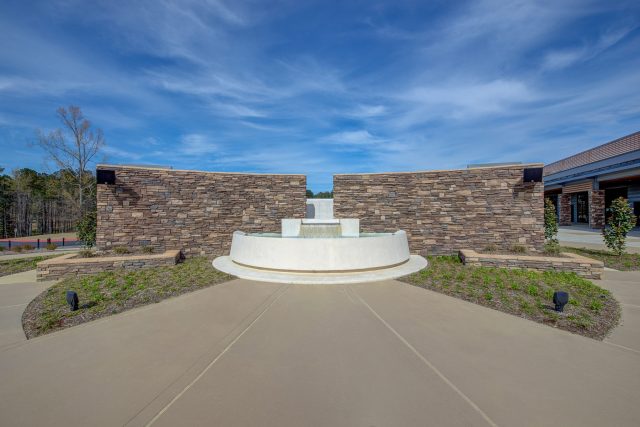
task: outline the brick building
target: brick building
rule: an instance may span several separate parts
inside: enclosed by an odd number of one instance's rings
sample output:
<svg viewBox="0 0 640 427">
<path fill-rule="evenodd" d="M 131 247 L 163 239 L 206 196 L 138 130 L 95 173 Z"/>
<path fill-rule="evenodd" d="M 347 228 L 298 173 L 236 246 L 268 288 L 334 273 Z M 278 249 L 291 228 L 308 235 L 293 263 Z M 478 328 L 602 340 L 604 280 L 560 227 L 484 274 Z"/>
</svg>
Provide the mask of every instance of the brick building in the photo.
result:
<svg viewBox="0 0 640 427">
<path fill-rule="evenodd" d="M 560 225 L 587 224 L 592 228 L 603 228 L 605 221 L 605 211 L 615 198 L 622 197 L 628 199 L 636 215 L 640 215 L 640 131 L 615 140 L 544 166 L 544 189 L 545 197 L 551 198 L 558 210 Z"/>
</svg>

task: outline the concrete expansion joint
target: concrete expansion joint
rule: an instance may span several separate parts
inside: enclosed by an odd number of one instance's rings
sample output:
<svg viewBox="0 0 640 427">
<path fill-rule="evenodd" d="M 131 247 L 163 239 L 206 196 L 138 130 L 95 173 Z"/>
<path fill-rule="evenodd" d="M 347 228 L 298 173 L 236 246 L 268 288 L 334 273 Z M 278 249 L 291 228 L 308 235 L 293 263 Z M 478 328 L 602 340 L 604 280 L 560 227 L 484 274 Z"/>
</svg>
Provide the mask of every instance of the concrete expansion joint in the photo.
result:
<svg viewBox="0 0 640 427">
<path fill-rule="evenodd" d="M 423 355 L 404 337 L 378 314 L 356 291 L 349 286 L 355 297 L 392 333 L 416 356 L 429 368 L 445 383 L 468 404 L 492 427 L 498 427 L 498 424 L 493 421 L 476 403 L 461 390 L 432 363 Z"/>
<path fill-rule="evenodd" d="M 178 400 L 204 376 L 244 335 L 248 332 L 279 299 L 290 287 L 292 285 L 286 284 L 277 289 L 266 301 L 269 301 L 259 313 L 231 342 L 189 383 L 164 406 L 150 421 L 144 425 L 148 427 L 151 426 Z M 126 425 L 130 425 L 135 418 L 131 420 Z"/>
<path fill-rule="evenodd" d="M 619 344 L 614 343 L 606 339 L 602 341 L 606 344 L 634 353 L 638 355 L 640 355 L 640 350 L 632 348 Z"/>
</svg>

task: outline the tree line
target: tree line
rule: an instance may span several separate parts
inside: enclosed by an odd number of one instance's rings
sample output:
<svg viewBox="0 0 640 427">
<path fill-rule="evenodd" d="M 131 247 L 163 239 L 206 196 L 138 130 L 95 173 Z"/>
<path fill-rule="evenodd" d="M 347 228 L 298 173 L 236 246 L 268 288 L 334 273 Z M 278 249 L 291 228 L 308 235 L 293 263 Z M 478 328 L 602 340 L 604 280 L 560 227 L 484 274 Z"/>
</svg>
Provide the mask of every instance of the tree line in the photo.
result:
<svg viewBox="0 0 640 427">
<path fill-rule="evenodd" d="M 4 173 L 5 169 L 0 166 L 0 237 L 5 238 L 74 231 L 79 220 L 96 211 L 96 180 L 94 174 L 87 168 L 105 142 L 101 129 L 95 129 L 78 106 L 58 107 L 57 116 L 63 126 L 49 133 L 37 130 L 37 143 L 47 154 L 59 170 L 48 174 L 25 168 L 16 169 L 9 175 Z"/>
<path fill-rule="evenodd" d="M 326 199 L 333 198 L 333 191 L 329 192 L 321 192 L 315 193 L 311 190 L 307 189 L 306 192 L 306 198 L 313 198 Z"/>
<path fill-rule="evenodd" d="M 90 172 L 85 172 L 84 181 L 93 184 L 83 189 L 83 204 L 79 206 L 79 197 L 76 177 L 74 172 L 69 170 L 60 170 L 50 174 L 36 171 L 28 168 L 15 169 L 10 175 L 3 173 L 4 169 L 0 168 L 0 238 L 22 237 L 41 234 L 59 233 L 74 231 L 77 223 L 84 212 L 95 210 L 95 176 Z"/>
</svg>

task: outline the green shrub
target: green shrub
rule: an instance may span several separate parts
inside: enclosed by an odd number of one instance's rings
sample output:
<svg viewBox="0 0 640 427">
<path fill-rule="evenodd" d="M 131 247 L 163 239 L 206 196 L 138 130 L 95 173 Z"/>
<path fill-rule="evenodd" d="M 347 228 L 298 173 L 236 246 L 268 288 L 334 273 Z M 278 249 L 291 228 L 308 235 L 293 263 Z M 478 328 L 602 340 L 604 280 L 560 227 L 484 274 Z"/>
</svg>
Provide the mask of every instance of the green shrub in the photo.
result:
<svg viewBox="0 0 640 427">
<path fill-rule="evenodd" d="M 79 251 L 79 256 L 82 258 L 90 258 L 95 256 L 95 252 L 93 250 L 89 249 L 83 249 Z"/>
<path fill-rule="evenodd" d="M 619 197 L 613 201 L 609 210 L 611 214 L 608 218 L 608 223 L 602 231 L 603 237 L 606 245 L 615 255 L 621 255 L 625 253 L 625 249 L 626 237 L 628 233 L 636 225 L 637 219 L 634 214 L 626 199 Z"/>
<path fill-rule="evenodd" d="M 497 252 L 498 248 L 495 244 L 491 243 L 487 245 L 486 245 L 483 251 L 487 253 Z"/>
<path fill-rule="evenodd" d="M 515 253 L 525 253 L 527 252 L 527 248 L 526 247 L 522 245 L 516 244 L 511 247 L 511 251 Z"/>
<path fill-rule="evenodd" d="M 150 254 L 154 252 L 154 247 L 147 245 L 146 245 L 142 247 L 142 252 L 148 254 Z"/>
<path fill-rule="evenodd" d="M 0 252 L 4 251 L 5 249 L 5 247 L 4 246 L 0 246 Z"/>
<path fill-rule="evenodd" d="M 544 253 L 550 255 L 558 255 L 561 251 L 559 243 L 556 241 L 550 241 L 544 244 Z"/>
<path fill-rule="evenodd" d="M 88 248 L 94 247 L 96 240 L 96 225 L 97 221 L 96 216 L 96 211 L 86 213 L 81 220 L 77 224 L 77 234 L 80 241 Z"/>
<path fill-rule="evenodd" d="M 12 248 L 13 253 L 14 252 L 21 253 L 23 250 L 24 249 L 23 246 L 16 246 Z"/>
<path fill-rule="evenodd" d="M 120 255 L 129 254 L 130 252 L 130 250 L 125 246 L 118 246 L 113 248 L 113 252 L 116 254 Z"/>
<path fill-rule="evenodd" d="M 558 244 L 557 234 L 558 232 L 558 227 L 556 215 L 556 209 L 554 205 L 550 199 L 546 197 L 544 207 L 544 230 L 545 238 L 548 243 L 554 244 Z"/>
<path fill-rule="evenodd" d="M 22 245 L 22 250 L 26 251 L 30 251 L 35 249 L 35 246 L 34 246 L 30 244 L 24 244 L 26 245 Z"/>
<path fill-rule="evenodd" d="M 46 245 L 46 249 L 50 251 L 56 250 L 58 246 L 54 243 L 49 243 Z"/>
</svg>

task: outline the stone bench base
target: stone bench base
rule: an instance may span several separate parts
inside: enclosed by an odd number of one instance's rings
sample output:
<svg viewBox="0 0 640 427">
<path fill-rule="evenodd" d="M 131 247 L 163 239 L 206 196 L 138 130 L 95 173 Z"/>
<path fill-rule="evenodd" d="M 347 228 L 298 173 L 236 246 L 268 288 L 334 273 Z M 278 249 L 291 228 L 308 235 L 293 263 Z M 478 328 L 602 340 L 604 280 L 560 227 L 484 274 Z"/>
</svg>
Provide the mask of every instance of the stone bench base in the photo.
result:
<svg viewBox="0 0 640 427">
<path fill-rule="evenodd" d="M 459 251 L 459 256 L 464 265 L 504 268 L 512 268 L 527 269 L 539 271 L 558 271 L 573 272 L 582 277 L 590 279 L 601 279 L 604 271 L 604 266 L 603 262 L 572 253 L 562 253 L 562 257 L 557 257 L 537 255 L 488 254 L 484 253 L 479 253 L 470 249 L 463 249 Z"/>
<path fill-rule="evenodd" d="M 79 258 L 77 254 L 70 254 L 55 258 L 39 262 L 37 265 L 37 281 L 56 280 L 65 277 L 94 274 L 107 271 L 113 271 L 121 269 L 128 270 L 133 270 L 152 267 L 167 266 L 175 265 L 181 258 L 181 254 L 180 250 L 167 250 L 163 254 L 149 255 L 113 256 L 86 258 Z"/>
</svg>

